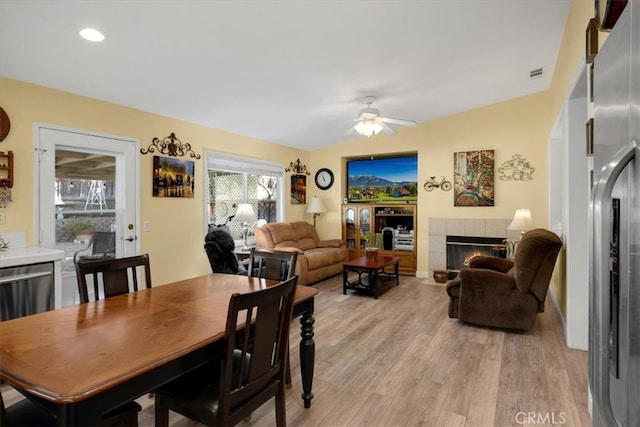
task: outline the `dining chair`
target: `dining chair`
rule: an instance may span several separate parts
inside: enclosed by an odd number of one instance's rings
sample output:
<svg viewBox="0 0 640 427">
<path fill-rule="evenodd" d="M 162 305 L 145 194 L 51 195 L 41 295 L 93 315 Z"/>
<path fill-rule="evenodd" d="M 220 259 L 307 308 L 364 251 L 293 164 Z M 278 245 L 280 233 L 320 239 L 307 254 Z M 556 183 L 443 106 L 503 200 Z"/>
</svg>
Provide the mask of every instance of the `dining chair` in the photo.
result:
<svg viewBox="0 0 640 427">
<path fill-rule="evenodd" d="M 249 276 L 278 280 L 282 281 L 290 278 L 295 275 L 295 271 L 297 256 L 297 252 L 281 251 L 263 248 L 252 248 L 250 258 L 249 256 L 248 271 Z"/>
<path fill-rule="evenodd" d="M 280 251 L 264 248 L 252 248 L 248 266 L 248 276 L 258 277 L 283 281 L 295 276 L 295 272 L 297 259 L 297 252 Z M 292 382 L 291 375 L 291 371 L 289 358 L 287 358 L 286 365 L 286 385 L 291 386 Z"/>
<path fill-rule="evenodd" d="M 137 291 L 141 288 L 151 288 L 151 282 L 149 258 L 148 253 L 134 256 L 122 258 L 97 260 L 87 259 L 81 259 L 77 261 L 76 266 L 78 289 L 81 303 L 89 302 L 90 287 L 92 287 L 94 300 Z M 138 280 L 142 269 L 142 283 Z"/>
<path fill-rule="evenodd" d="M 73 257 L 74 265 L 80 259 L 92 259 L 115 258 L 115 232 L 94 231 L 89 244 L 85 247 L 75 252 Z M 91 253 L 84 253 L 88 251 Z"/>
<path fill-rule="evenodd" d="M 285 362 L 287 358 L 287 346 L 297 280 L 295 276 L 274 286 L 243 294 L 233 294 L 230 298 L 225 331 L 220 358 L 178 378 L 155 391 L 155 426 L 167 426 L 170 410 L 203 424 L 211 426 L 234 425 L 250 415 L 254 411 L 275 396 L 276 422 L 278 426 L 286 426 L 285 393 Z"/>
<path fill-rule="evenodd" d="M 56 426 L 57 424 L 55 415 L 26 397 L 6 409 L 1 392 L 0 394 L 0 426 L 36 426 L 41 427 Z M 130 402 L 104 414 L 101 426 L 119 426 L 134 427 L 138 426 L 138 413 L 143 408 L 136 402 Z"/>
</svg>

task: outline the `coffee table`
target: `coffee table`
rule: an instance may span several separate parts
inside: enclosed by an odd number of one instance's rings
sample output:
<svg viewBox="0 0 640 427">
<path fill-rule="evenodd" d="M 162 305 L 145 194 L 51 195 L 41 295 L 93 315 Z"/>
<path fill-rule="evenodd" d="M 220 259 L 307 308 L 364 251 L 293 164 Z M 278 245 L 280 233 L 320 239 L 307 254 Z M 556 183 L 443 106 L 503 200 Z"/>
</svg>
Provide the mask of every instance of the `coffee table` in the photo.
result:
<svg viewBox="0 0 640 427">
<path fill-rule="evenodd" d="M 390 287 L 390 285 L 394 280 L 397 287 L 399 283 L 398 262 L 398 257 L 384 256 L 377 255 L 376 257 L 370 257 L 364 256 L 360 258 L 344 262 L 343 265 L 343 294 L 346 294 L 347 289 L 366 292 L 372 294 L 376 300 L 379 295 Z M 349 281 L 349 272 L 355 272 L 358 276 L 357 280 Z M 391 266 L 393 270 L 391 272 L 386 268 Z"/>
</svg>

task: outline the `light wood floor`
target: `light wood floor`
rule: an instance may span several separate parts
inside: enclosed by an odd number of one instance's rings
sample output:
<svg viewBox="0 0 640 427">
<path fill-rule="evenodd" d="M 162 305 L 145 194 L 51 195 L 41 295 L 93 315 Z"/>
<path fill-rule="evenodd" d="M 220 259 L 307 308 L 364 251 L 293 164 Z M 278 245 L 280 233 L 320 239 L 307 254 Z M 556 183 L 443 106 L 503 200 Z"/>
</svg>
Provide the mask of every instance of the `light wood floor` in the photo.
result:
<svg viewBox="0 0 640 427">
<path fill-rule="evenodd" d="M 341 275 L 315 285 L 321 292 L 316 298 L 315 327 L 316 356 L 312 408 L 303 409 L 298 360 L 299 322 L 294 320 L 291 336 L 291 357 L 293 385 L 287 392 L 287 422 L 291 426 L 517 426 L 526 423 L 528 414 L 533 414 L 532 425 L 563 424 L 567 426 L 591 426 L 591 421 L 587 409 L 587 352 L 566 348 L 560 323 L 548 298 L 545 313 L 539 315 L 534 329 L 523 333 L 487 329 L 466 325 L 447 317 L 448 298 L 444 286 L 423 279 L 401 276 L 401 285 L 391 289 L 377 299 L 354 294 L 342 295 Z M 274 405 L 267 403 L 243 422 L 242 426 L 275 426 Z M 153 426 L 153 401 L 147 397 L 139 399 L 144 409 L 139 418 L 140 426 Z M 172 412 L 170 420 L 172 427 L 199 425 Z"/>
</svg>

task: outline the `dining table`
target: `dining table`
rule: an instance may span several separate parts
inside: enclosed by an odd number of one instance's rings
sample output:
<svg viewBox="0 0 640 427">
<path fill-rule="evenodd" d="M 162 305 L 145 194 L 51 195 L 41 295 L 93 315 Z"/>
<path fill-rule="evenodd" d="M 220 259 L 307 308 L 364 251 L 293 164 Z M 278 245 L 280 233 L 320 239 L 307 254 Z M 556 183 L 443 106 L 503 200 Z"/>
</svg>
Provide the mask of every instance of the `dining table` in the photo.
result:
<svg viewBox="0 0 640 427">
<path fill-rule="evenodd" d="M 253 277 L 215 273 L 196 277 L 92 302 L 69 306 L 41 313 L 0 322 L 0 378 L 26 396 L 55 414 L 59 425 L 99 425 L 102 413 L 151 392 L 158 387 L 212 360 L 219 354 L 224 335 L 229 301 L 232 294 L 249 292 L 276 285 L 279 281 Z M 303 404 L 306 409 L 311 406 L 315 350 L 314 335 L 314 298 L 319 290 L 306 286 L 296 286 L 294 317 L 300 317 L 300 360 Z"/>
</svg>

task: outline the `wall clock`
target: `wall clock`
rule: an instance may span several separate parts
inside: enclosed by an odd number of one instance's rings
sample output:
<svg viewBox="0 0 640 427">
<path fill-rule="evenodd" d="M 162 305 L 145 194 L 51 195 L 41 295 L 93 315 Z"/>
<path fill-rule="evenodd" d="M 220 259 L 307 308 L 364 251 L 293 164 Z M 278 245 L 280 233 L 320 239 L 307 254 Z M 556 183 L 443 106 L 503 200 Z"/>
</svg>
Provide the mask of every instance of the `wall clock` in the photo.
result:
<svg viewBox="0 0 640 427">
<path fill-rule="evenodd" d="M 326 168 L 321 168 L 316 172 L 315 177 L 315 183 L 318 188 L 322 190 L 327 190 L 333 185 L 334 181 L 334 174 L 330 169 Z"/>
<path fill-rule="evenodd" d="M 595 0 L 595 8 L 597 25 L 599 30 L 604 31 L 608 31 L 612 29 L 627 4 L 628 0 Z"/>
<path fill-rule="evenodd" d="M 10 128 L 10 121 L 8 116 L 5 111 L 5 110 L 0 107 L 0 141 L 4 140 L 7 135 L 8 135 Z"/>
</svg>

